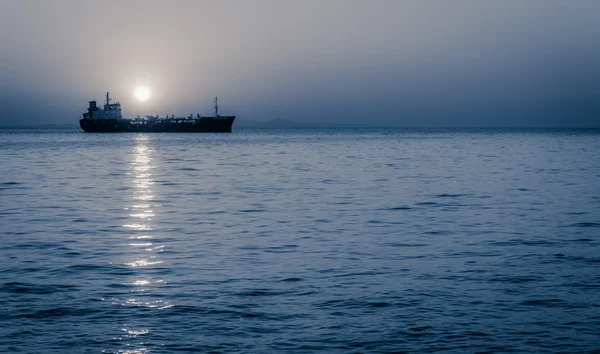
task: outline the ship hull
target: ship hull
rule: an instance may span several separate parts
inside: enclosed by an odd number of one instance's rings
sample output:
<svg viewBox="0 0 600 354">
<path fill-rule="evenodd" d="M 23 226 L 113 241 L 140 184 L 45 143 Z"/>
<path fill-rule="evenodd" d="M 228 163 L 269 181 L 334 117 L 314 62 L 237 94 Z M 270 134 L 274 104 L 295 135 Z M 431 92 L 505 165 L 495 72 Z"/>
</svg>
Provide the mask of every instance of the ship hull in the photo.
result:
<svg viewBox="0 0 600 354">
<path fill-rule="evenodd" d="M 184 133 L 231 133 L 235 116 L 220 116 L 216 118 L 206 118 L 190 120 L 144 121 L 139 121 L 127 119 L 83 119 L 79 120 L 81 129 L 86 132 L 95 133 L 118 133 L 125 132 L 140 133 L 161 132 Z"/>
</svg>

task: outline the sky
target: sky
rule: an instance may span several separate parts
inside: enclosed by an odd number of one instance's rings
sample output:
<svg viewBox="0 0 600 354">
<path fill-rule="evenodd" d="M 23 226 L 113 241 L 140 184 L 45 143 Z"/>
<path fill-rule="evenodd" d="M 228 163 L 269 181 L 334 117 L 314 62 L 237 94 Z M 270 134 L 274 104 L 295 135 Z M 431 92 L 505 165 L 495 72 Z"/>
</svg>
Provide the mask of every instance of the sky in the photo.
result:
<svg viewBox="0 0 600 354">
<path fill-rule="evenodd" d="M 301 0 L 207 1 L 67 0 L 0 0 L 0 125 L 61 124 L 76 123 L 91 100 L 102 101 L 106 90 L 123 105 L 124 116 L 211 114 L 213 97 L 219 96 L 221 115 L 236 114 L 238 120 L 261 121 L 284 119 L 307 123 L 413 127 L 600 127 L 600 0 L 507 0 Z M 137 85 L 148 86 L 153 96 L 142 103 L 132 95 Z"/>
</svg>

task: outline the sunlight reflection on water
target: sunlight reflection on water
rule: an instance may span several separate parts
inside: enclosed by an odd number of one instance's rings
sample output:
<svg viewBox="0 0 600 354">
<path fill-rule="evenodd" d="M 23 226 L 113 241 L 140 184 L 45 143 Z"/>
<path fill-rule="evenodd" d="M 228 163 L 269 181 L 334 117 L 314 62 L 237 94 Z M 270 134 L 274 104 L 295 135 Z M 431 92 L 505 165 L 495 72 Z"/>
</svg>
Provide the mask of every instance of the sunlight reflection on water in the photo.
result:
<svg viewBox="0 0 600 354">
<path fill-rule="evenodd" d="M 123 208 L 130 211 L 129 221 L 122 226 L 128 230 L 127 235 L 128 239 L 141 240 L 153 239 L 153 242 L 128 242 L 127 256 L 132 260 L 123 263 L 136 271 L 133 279 L 127 280 L 123 283 L 134 287 L 128 291 L 133 296 L 127 296 L 123 299 L 112 303 L 127 307 L 145 307 L 151 309 L 163 309 L 174 306 L 168 302 L 156 297 L 153 291 L 157 285 L 167 284 L 164 279 L 155 279 L 152 274 L 153 267 L 165 263 L 157 257 L 164 247 L 163 243 L 157 245 L 154 235 L 147 233 L 154 230 L 153 224 L 157 224 L 153 218 L 157 216 L 156 209 L 160 206 L 154 203 L 154 193 L 152 188 L 155 183 L 153 177 L 153 171 L 156 167 L 153 163 L 153 151 L 150 138 L 146 135 L 138 135 L 135 139 L 135 145 L 132 150 L 130 166 L 130 172 L 126 175 L 132 178 L 133 192 L 131 199 L 134 203 Z M 135 341 L 137 336 L 147 334 L 149 329 L 141 326 L 139 327 L 126 327 L 121 330 L 128 332 L 124 339 Z M 131 353 L 146 353 L 151 351 L 147 348 L 141 347 L 125 351 Z M 129 345 L 135 348 L 143 343 L 136 342 Z"/>
</svg>

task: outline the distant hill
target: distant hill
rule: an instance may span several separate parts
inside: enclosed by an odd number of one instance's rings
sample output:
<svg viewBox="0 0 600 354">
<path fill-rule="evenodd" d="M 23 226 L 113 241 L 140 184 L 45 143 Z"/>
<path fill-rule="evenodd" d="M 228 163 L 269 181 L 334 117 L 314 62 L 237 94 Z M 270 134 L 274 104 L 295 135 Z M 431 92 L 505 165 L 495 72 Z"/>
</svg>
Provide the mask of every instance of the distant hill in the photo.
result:
<svg viewBox="0 0 600 354">
<path fill-rule="evenodd" d="M 237 118 L 233 126 L 235 128 L 277 128 L 281 129 L 288 128 L 366 128 L 366 125 L 355 125 L 326 122 L 321 123 L 319 122 L 301 122 L 283 119 L 274 119 L 265 121 L 245 120 Z"/>
<path fill-rule="evenodd" d="M 239 128 L 304 128 L 308 126 L 306 124 L 290 120 L 280 119 L 276 119 L 265 121 L 245 120 L 237 118 L 234 123 L 234 127 Z"/>
</svg>

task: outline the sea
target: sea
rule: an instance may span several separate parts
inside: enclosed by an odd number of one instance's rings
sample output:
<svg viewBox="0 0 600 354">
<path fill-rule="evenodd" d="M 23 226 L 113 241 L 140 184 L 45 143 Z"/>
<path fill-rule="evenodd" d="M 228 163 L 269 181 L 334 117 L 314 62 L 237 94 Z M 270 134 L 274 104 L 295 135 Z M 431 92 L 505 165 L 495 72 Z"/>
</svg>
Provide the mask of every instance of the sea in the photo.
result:
<svg viewBox="0 0 600 354">
<path fill-rule="evenodd" d="M 404 353 L 598 352 L 600 348 L 600 130 L 518 129 L 235 129 L 232 134 L 97 134 L 58 130 L 0 130 L 0 352 L 7 353 Z"/>
</svg>

